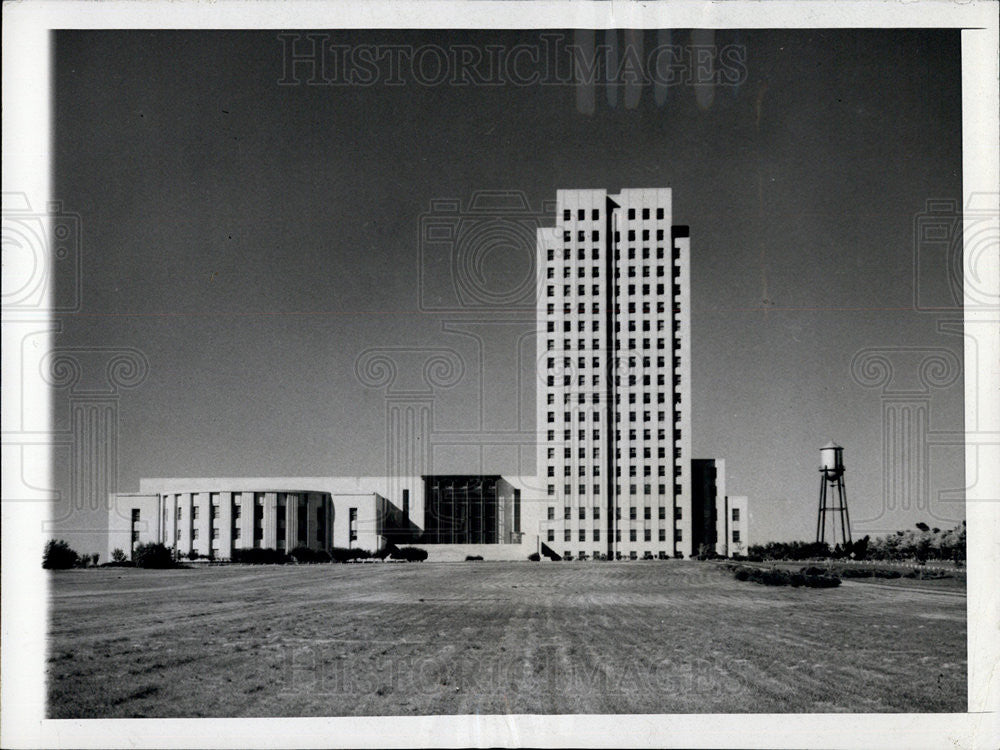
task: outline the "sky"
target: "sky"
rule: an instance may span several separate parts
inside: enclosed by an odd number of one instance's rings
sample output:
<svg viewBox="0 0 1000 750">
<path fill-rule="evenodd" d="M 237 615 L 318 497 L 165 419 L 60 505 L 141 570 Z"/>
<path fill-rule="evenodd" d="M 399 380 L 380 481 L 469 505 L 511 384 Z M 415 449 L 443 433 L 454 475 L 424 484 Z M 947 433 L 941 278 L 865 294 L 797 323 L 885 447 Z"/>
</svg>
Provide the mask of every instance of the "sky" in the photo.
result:
<svg viewBox="0 0 1000 750">
<path fill-rule="evenodd" d="M 943 256 L 914 237 L 929 200 L 962 202 L 960 32 L 927 30 L 801 30 L 680 32 L 642 34 L 643 53 L 672 45 L 681 74 L 667 86 L 577 88 L 532 60 L 549 43 L 536 31 L 325 32 L 329 43 L 350 53 L 419 50 L 421 66 L 394 71 L 354 65 L 352 82 L 333 51 L 322 79 L 311 82 L 307 63 L 287 69 L 288 41 L 280 32 L 77 31 L 56 33 L 54 49 L 54 197 L 80 221 L 80 309 L 60 316 L 54 346 L 105 357 L 117 350 L 139 351 L 149 370 L 137 385 L 116 390 L 117 489 L 136 492 L 140 477 L 377 475 L 386 473 L 386 411 L 417 373 L 410 365 L 431 350 L 451 350 L 460 363 L 455 382 L 433 390 L 432 471 L 530 475 L 534 472 L 534 348 L 532 234 L 510 229 L 555 223 L 543 207 L 562 188 L 672 187 L 674 220 L 691 228 L 693 447 L 695 457 L 725 458 L 728 494 L 750 496 L 752 541 L 807 539 L 815 534 L 819 448 L 832 438 L 845 447 L 848 499 L 856 536 L 912 527 L 918 520 L 946 528 L 964 518 L 962 452 L 938 436 L 963 429 L 962 378 L 924 389 L 918 376 L 927 357 L 962 355 L 962 337 L 939 328 L 960 318 Z M 56 513 L 65 537 L 81 551 L 100 550 L 105 514 L 72 486 L 68 448 L 55 453 Z M 927 413 L 926 462 L 894 460 L 889 437 L 902 406 Z M 437 76 L 438 49 L 452 55 L 512 54 L 521 48 L 520 67 L 499 75 Z M 490 213 L 510 239 L 494 244 L 467 206 L 478 191 L 505 191 L 526 203 L 515 219 Z M 371 349 L 389 349 L 403 371 L 395 391 L 366 384 L 355 363 Z M 891 363 L 892 382 L 860 384 L 851 363 L 863 349 Z M 464 228 L 457 234 L 482 251 L 469 266 L 469 246 L 431 243 L 421 228 L 430 220 Z M 54 390 L 55 430 L 71 431 L 70 406 L 86 396 L 83 384 Z M 715 86 L 684 80 L 697 49 L 707 49 L 720 72 Z M 586 32 L 554 31 L 561 45 L 586 44 Z M 615 32 L 618 54 L 637 47 Z M 521 448 L 491 445 L 520 434 Z M 923 487 L 899 485 L 905 476 L 922 477 Z M 308 41 L 295 31 L 297 55 Z"/>
</svg>

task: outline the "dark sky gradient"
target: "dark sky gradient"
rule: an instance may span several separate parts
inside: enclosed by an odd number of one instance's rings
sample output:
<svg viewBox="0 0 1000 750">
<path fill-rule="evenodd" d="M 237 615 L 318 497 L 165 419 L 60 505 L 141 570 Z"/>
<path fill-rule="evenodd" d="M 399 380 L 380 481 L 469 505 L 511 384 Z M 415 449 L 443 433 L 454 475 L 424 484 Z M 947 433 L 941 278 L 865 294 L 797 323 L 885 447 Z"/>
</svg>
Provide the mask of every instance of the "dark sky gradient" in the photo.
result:
<svg viewBox="0 0 1000 750">
<path fill-rule="evenodd" d="M 858 533 L 879 533 L 924 520 L 964 518 L 960 502 L 883 514 L 880 395 L 851 381 L 850 362 L 859 348 L 884 346 L 947 347 L 962 356 L 961 338 L 936 332 L 939 320 L 961 314 L 913 312 L 913 221 L 929 198 L 962 199 L 960 41 L 958 31 L 718 31 L 715 43 L 746 45 L 746 82 L 716 89 L 711 107 L 698 107 L 692 86 L 674 86 L 660 107 L 648 87 L 634 110 L 612 105 L 599 87 L 594 114 L 579 113 L 572 86 L 424 87 L 411 80 L 399 87 L 280 86 L 283 50 L 275 32 L 60 32 L 55 43 L 55 196 L 81 215 L 83 230 L 83 304 L 81 314 L 63 316 L 56 346 L 127 346 L 142 349 L 151 364 L 147 381 L 121 398 L 120 488 L 137 489 L 139 476 L 347 475 L 384 473 L 384 394 L 357 381 L 354 360 L 369 346 L 451 347 L 467 362 L 463 381 L 438 395 L 434 416 L 437 429 L 534 430 L 533 340 L 518 350 L 515 336 L 534 330 L 530 315 L 500 308 L 509 325 L 477 328 L 483 342 L 445 330 L 468 315 L 427 311 L 454 288 L 449 264 L 429 262 L 421 290 L 419 220 L 434 198 L 466 199 L 483 188 L 523 191 L 536 211 L 561 188 L 673 187 L 675 222 L 691 225 L 694 454 L 726 458 L 730 493 L 750 495 L 754 540 L 804 538 L 814 533 L 819 447 L 831 438 L 845 445 L 851 508 Z M 537 32 L 398 32 L 336 34 L 345 43 L 537 45 Z M 534 472 L 534 452 L 464 448 L 435 453 L 436 472 L 483 470 L 513 475 Z M 489 255 L 484 272 L 493 288 L 509 289 L 531 269 L 524 248 Z M 962 430 L 962 381 L 932 394 L 932 428 Z M 930 493 L 963 486 L 960 448 L 933 452 Z M 102 526 L 100 513 L 73 517 L 73 529 Z M 943 265 L 927 290 L 938 300 L 947 290 Z M 58 460 L 56 484 L 64 487 L 65 460 Z M 670 39 L 686 45 L 690 34 L 680 31 Z"/>
</svg>

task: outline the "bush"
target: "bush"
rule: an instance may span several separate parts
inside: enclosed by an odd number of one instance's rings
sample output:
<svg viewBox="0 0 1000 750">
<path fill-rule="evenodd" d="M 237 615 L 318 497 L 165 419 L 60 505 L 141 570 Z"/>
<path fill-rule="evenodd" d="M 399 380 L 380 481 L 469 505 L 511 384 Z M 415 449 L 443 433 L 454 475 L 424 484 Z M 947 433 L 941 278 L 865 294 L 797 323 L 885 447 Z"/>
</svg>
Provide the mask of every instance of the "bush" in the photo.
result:
<svg viewBox="0 0 1000 750">
<path fill-rule="evenodd" d="M 901 572 L 890 568 L 860 567 L 845 567 L 837 572 L 842 578 L 876 578 L 895 579 L 901 577 Z"/>
<path fill-rule="evenodd" d="M 528 559 L 529 561 L 538 562 L 540 561 L 540 555 L 538 552 L 534 552 L 530 554 L 529 553 Z"/>
<path fill-rule="evenodd" d="M 467 555 L 465 559 L 467 561 L 482 561 L 484 560 L 483 556 L 479 555 Z"/>
<path fill-rule="evenodd" d="M 330 556 L 334 562 L 344 563 L 350 561 L 361 559 L 368 559 L 372 557 L 372 553 L 366 550 L 358 548 L 347 548 L 333 547 L 330 551 Z"/>
<path fill-rule="evenodd" d="M 841 582 L 840 578 L 834 575 L 819 575 L 815 576 L 805 576 L 805 586 L 813 588 L 831 588 L 839 586 Z"/>
<path fill-rule="evenodd" d="M 66 569 L 74 567 L 77 563 L 79 559 L 78 553 L 74 550 L 63 540 L 50 540 L 46 545 L 43 554 L 43 568 L 48 569 Z"/>
<path fill-rule="evenodd" d="M 255 564 L 283 564 L 288 562 L 288 557 L 282 551 L 271 548 L 248 548 L 244 549 L 234 549 L 231 556 L 232 563 Z"/>
<path fill-rule="evenodd" d="M 112 553 L 112 562 L 120 564 L 127 562 L 127 557 L 123 550 L 116 548 Z"/>
<path fill-rule="evenodd" d="M 391 555 L 391 559 L 399 559 L 411 562 L 418 562 L 426 560 L 428 556 L 427 551 L 416 547 L 402 547 L 394 551 Z"/>
<path fill-rule="evenodd" d="M 933 579 L 951 578 L 950 574 L 941 570 L 927 569 L 914 570 L 906 574 L 907 578 L 924 580 Z"/>
<path fill-rule="evenodd" d="M 803 568 L 797 572 L 791 573 L 775 568 L 764 568 L 729 565 L 736 579 L 742 581 L 750 581 L 764 585 L 777 586 L 789 585 L 794 587 L 829 588 L 839 586 L 841 582 L 839 577 L 829 574 L 825 570 L 814 567 Z"/>
<path fill-rule="evenodd" d="M 327 563 L 331 562 L 331 554 L 323 550 L 315 550 L 304 546 L 300 546 L 293 549 L 288 557 L 294 562 L 307 564 L 318 563 Z"/>
<path fill-rule="evenodd" d="M 136 546 L 133 553 L 133 562 L 136 567 L 145 568 L 155 568 L 160 569 L 174 567 L 175 563 L 172 557 L 171 551 L 161 543 L 144 543 Z"/>
</svg>

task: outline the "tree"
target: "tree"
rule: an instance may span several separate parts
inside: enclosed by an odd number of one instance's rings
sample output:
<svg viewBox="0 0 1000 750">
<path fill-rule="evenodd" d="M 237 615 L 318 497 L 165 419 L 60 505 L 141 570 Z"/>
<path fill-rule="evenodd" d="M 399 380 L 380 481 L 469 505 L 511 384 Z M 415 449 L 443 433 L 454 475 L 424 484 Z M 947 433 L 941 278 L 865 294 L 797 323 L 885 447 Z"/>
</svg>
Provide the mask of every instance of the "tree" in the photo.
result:
<svg viewBox="0 0 1000 750">
<path fill-rule="evenodd" d="M 915 525 L 917 529 L 923 532 L 927 532 L 931 530 L 927 523 L 921 522 L 917 522 Z"/>
<path fill-rule="evenodd" d="M 138 567 L 143 568 L 167 568 L 174 567 L 171 551 L 161 543 L 144 543 L 136 546 L 133 555 L 134 564 Z"/>
<path fill-rule="evenodd" d="M 112 553 L 112 562 L 117 563 L 123 563 L 127 561 L 127 557 L 123 550 L 117 547 Z"/>
<path fill-rule="evenodd" d="M 48 569 L 66 569 L 74 567 L 79 561 L 79 554 L 74 550 L 64 540 L 50 540 L 46 545 L 43 555 L 43 568 Z"/>
</svg>

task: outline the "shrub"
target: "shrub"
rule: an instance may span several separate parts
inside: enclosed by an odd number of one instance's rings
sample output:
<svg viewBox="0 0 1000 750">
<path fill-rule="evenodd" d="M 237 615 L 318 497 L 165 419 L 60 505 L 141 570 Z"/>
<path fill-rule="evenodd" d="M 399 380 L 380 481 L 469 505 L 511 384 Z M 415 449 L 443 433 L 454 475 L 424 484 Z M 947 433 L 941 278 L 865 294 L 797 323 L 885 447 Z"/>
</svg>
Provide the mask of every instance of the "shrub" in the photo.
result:
<svg viewBox="0 0 1000 750">
<path fill-rule="evenodd" d="M 483 556 L 479 555 L 467 555 L 465 559 L 467 561 L 482 561 L 484 560 Z"/>
<path fill-rule="evenodd" d="M 252 564 L 283 564 L 288 562 L 288 558 L 282 551 L 271 548 L 248 548 L 244 549 L 234 549 L 230 560 L 235 563 Z"/>
<path fill-rule="evenodd" d="M 837 572 L 843 578 L 882 578 L 891 579 L 900 578 L 902 574 L 900 571 L 888 568 L 845 567 Z"/>
<path fill-rule="evenodd" d="M 74 550 L 63 540 L 50 540 L 46 545 L 43 555 L 43 568 L 48 569 L 66 569 L 74 567 L 77 563 L 79 559 L 78 553 Z"/>
<path fill-rule="evenodd" d="M 948 578 L 952 576 L 945 571 L 930 569 L 923 569 L 914 570 L 906 574 L 906 578 L 918 579 L 923 580 Z"/>
<path fill-rule="evenodd" d="M 802 569 L 801 572 L 805 575 L 811 576 L 815 576 L 826 575 L 828 571 L 826 569 L 815 566 L 809 566 Z"/>
<path fill-rule="evenodd" d="M 136 567 L 145 568 L 169 568 L 175 566 L 171 551 L 161 543 L 144 543 L 136 546 L 133 553 L 133 562 Z"/>
<path fill-rule="evenodd" d="M 841 582 L 840 578 L 834 575 L 819 575 L 815 576 L 805 576 L 805 586 L 813 588 L 831 588 L 839 586 Z"/>
<path fill-rule="evenodd" d="M 112 553 L 112 562 L 121 564 L 127 562 L 127 557 L 123 550 L 117 547 Z"/>
<path fill-rule="evenodd" d="M 324 550 L 316 550 L 303 546 L 298 546 L 292 550 L 289 556 L 293 561 L 300 563 L 324 563 L 332 561 L 329 553 Z"/>
<path fill-rule="evenodd" d="M 529 553 L 528 560 L 531 561 L 536 562 L 540 561 L 540 555 L 538 552 L 534 552 L 530 554 Z"/>
<path fill-rule="evenodd" d="M 428 556 L 427 551 L 416 547 L 402 547 L 394 551 L 391 555 L 391 559 L 401 559 L 410 562 L 417 562 L 426 560 Z"/>
<path fill-rule="evenodd" d="M 752 581 L 763 585 L 778 586 L 790 585 L 794 587 L 827 588 L 839 586 L 841 581 L 839 577 L 829 574 L 823 569 L 810 566 L 793 573 L 774 568 L 764 568 L 729 565 L 736 579 L 743 581 Z"/>
<path fill-rule="evenodd" d="M 360 559 L 368 559 L 372 557 L 372 553 L 366 550 L 358 548 L 348 548 L 332 547 L 329 553 L 333 561 L 342 563 Z"/>
</svg>

